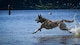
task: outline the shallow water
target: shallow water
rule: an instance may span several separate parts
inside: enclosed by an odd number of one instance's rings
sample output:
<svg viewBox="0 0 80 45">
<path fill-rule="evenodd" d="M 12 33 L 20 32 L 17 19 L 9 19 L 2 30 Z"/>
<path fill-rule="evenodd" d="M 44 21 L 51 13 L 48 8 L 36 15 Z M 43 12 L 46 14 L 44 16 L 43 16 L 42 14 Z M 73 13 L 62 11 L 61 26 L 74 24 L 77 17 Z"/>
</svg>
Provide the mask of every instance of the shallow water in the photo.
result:
<svg viewBox="0 0 80 45">
<path fill-rule="evenodd" d="M 35 34 L 32 34 L 32 32 L 33 32 L 39 28 L 40 24 L 41 23 L 37 24 L 35 21 L 36 17 L 37 19 L 38 14 L 42 14 L 42 16 L 51 20 L 55 20 L 68 19 L 73 19 L 74 14 L 76 13 L 77 14 L 76 19 L 77 22 L 80 22 L 79 17 L 80 19 L 80 10 L 65 10 L 59 9 L 61 10 L 13 10 L 12 9 L 11 14 L 9 17 L 8 12 L 7 10 L 0 10 L 0 45 L 80 45 L 79 41 L 80 43 L 80 37 L 73 36 L 75 35 L 71 33 L 68 33 L 70 32 L 60 30 L 58 27 L 53 29 L 51 29 L 47 31 L 46 29 L 42 29 L 42 31 Z M 68 28 L 70 28 L 75 27 L 73 25 L 75 24 L 72 23 L 66 23 Z M 52 15 L 48 15 L 48 12 L 52 12 Z"/>
<path fill-rule="evenodd" d="M 80 37 L 75 37 L 72 35 L 53 35 L 51 36 L 47 36 L 39 37 L 38 40 L 39 42 L 36 44 L 45 45 L 43 44 L 50 45 L 72 45 L 79 44 L 80 45 L 79 41 L 80 43 Z"/>
</svg>

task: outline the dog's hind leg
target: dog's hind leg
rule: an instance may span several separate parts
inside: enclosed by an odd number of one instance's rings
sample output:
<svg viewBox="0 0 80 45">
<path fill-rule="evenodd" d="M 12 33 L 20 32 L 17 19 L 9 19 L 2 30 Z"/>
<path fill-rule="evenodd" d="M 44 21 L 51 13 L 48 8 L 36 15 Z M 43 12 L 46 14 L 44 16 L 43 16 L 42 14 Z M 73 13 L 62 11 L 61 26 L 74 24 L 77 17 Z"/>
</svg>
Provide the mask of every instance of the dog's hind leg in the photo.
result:
<svg viewBox="0 0 80 45">
<path fill-rule="evenodd" d="M 68 31 L 70 33 L 72 33 L 68 30 L 71 30 L 67 28 L 65 23 L 61 23 L 60 25 L 59 23 L 59 27 L 61 30 Z"/>
</svg>

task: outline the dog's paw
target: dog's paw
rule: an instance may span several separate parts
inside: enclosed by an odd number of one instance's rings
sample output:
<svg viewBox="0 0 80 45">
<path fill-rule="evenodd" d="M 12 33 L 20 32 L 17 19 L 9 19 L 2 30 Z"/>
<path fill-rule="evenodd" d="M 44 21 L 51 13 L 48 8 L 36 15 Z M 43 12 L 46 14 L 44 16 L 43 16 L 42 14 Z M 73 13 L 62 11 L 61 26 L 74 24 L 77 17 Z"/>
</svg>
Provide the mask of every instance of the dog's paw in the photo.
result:
<svg viewBox="0 0 80 45">
<path fill-rule="evenodd" d="M 33 34 L 37 33 L 35 32 L 31 33 Z"/>
<path fill-rule="evenodd" d="M 40 32 L 42 31 L 40 30 L 39 30 Z"/>
<path fill-rule="evenodd" d="M 68 32 L 71 33 L 72 33 L 69 28 Z"/>
<path fill-rule="evenodd" d="M 71 33 L 73 32 L 68 32 Z"/>
<path fill-rule="evenodd" d="M 67 32 L 71 33 L 73 32 L 69 31 Z"/>
</svg>

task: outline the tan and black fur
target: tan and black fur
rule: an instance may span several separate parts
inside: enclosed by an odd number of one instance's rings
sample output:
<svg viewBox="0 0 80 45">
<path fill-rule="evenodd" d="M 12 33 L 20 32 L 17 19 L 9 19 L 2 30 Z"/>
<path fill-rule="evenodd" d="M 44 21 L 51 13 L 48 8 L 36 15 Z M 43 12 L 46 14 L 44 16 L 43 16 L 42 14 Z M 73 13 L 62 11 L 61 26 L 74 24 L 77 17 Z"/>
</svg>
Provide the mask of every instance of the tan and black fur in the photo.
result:
<svg viewBox="0 0 80 45">
<path fill-rule="evenodd" d="M 65 23 L 63 22 L 66 22 L 71 23 L 75 21 L 73 20 L 66 20 L 54 21 L 49 20 L 45 18 L 40 15 L 38 15 L 38 18 L 34 21 L 37 21 L 38 24 L 40 21 L 41 25 L 40 28 L 37 28 L 39 29 L 32 33 L 34 34 L 38 32 L 39 30 L 40 32 L 42 28 L 48 29 L 52 29 L 58 27 L 62 30 L 64 30 L 68 31 L 70 29 L 67 28 Z"/>
</svg>

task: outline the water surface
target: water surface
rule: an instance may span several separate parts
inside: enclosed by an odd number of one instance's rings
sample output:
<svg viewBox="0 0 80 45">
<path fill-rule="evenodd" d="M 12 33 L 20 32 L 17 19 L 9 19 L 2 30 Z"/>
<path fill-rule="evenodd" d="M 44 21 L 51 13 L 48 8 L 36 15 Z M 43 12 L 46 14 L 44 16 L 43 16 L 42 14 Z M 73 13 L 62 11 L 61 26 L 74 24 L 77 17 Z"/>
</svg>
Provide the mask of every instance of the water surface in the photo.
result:
<svg viewBox="0 0 80 45">
<path fill-rule="evenodd" d="M 77 22 L 80 22 L 79 18 L 80 20 L 80 10 L 69 10 L 65 9 L 67 10 L 59 9 L 61 10 L 13 10 L 11 11 L 11 15 L 8 15 L 8 11 L 6 10 L 0 10 L 0 45 L 76 45 L 76 44 L 80 45 L 79 41 L 80 43 L 80 37 L 75 37 L 74 34 L 70 33 L 69 32 L 60 30 L 58 27 L 53 29 L 51 29 L 47 31 L 46 29 L 42 29 L 42 31 L 35 34 L 33 34 L 31 33 L 38 29 L 41 24 L 39 22 L 39 24 L 35 22 L 36 17 L 37 19 L 38 14 L 42 14 L 42 16 L 46 18 L 54 21 L 55 20 L 59 20 L 66 19 L 70 20 L 73 19 L 74 14 L 76 13 L 77 14 L 76 19 Z M 73 25 L 75 24 L 72 23 L 66 23 L 68 28 L 70 28 L 75 27 Z M 48 15 L 48 12 L 52 12 L 52 15 Z"/>
</svg>

